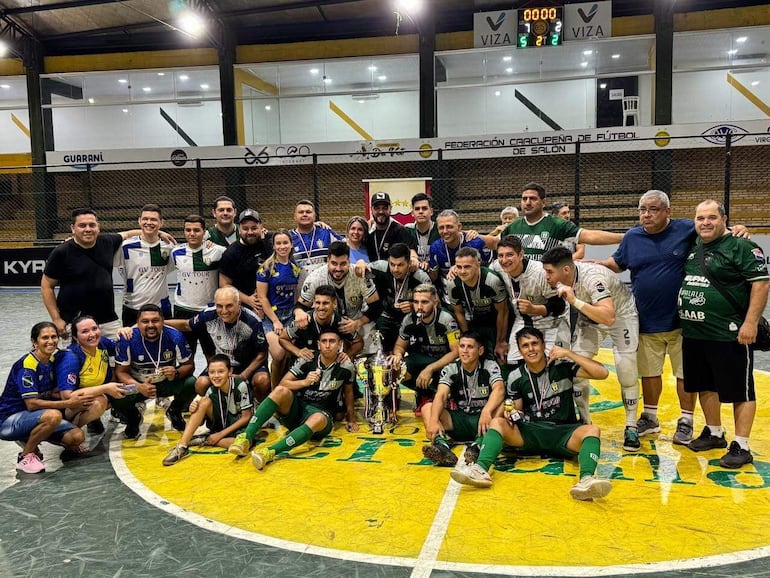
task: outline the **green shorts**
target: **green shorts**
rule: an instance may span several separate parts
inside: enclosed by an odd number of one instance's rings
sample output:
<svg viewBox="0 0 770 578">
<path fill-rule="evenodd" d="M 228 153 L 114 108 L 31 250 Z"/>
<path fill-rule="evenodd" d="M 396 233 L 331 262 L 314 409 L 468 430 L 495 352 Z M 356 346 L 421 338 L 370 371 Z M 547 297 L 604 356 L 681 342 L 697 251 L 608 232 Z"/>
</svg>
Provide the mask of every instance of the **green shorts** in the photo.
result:
<svg viewBox="0 0 770 578">
<path fill-rule="evenodd" d="M 295 429 L 304 423 L 312 415 L 316 413 L 321 413 L 327 418 L 327 426 L 322 430 L 313 434 L 312 439 L 321 439 L 325 437 L 333 430 L 334 419 L 330 412 L 324 409 L 304 401 L 295 396 L 293 399 L 292 404 L 287 415 L 285 416 L 278 415 L 280 423 L 290 430 Z"/>
<path fill-rule="evenodd" d="M 469 414 L 461 410 L 449 410 L 452 423 L 452 430 L 448 432 L 453 440 L 463 442 L 476 440 L 478 436 L 478 430 L 479 414 Z"/>
<path fill-rule="evenodd" d="M 419 374 L 429 365 L 438 360 L 429 356 L 417 353 L 410 353 L 403 359 L 410 378 L 403 381 L 402 385 L 412 389 L 417 389 L 416 380 Z M 441 372 L 440 370 L 433 373 L 432 381 L 428 389 L 434 392 L 437 390 L 438 382 Z"/>
<path fill-rule="evenodd" d="M 523 451 L 532 453 L 543 452 L 559 457 L 572 458 L 579 453 L 568 449 L 567 444 L 573 433 L 583 424 L 559 424 L 542 422 L 516 422 L 524 442 Z"/>
</svg>

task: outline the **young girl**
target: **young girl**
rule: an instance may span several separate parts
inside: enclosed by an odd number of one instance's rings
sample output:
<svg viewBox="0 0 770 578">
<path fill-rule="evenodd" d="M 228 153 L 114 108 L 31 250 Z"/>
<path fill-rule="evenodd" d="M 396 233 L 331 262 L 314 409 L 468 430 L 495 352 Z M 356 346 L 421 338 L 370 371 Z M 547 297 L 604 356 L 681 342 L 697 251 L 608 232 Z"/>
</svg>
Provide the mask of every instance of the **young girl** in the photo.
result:
<svg viewBox="0 0 770 578">
<path fill-rule="evenodd" d="M 202 445 L 228 448 L 233 442 L 236 436 L 247 425 L 253 414 L 253 403 L 248 383 L 242 380 L 236 380 L 233 376 L 229 357 L 222 354 L 215 354 L 208 363 L 208 374 L 211 384 L 204 397 L 191 404 L 191 414 L 181 438 L 179 442 L 163 460 L 163 466 L 170 466 L 189 456 L 189 445 Z M 209 429 L 208 435 L 194 436 L 195 432 L 205 421 Z"/>
<path fill-rule="evenodd" d="M 293 310 L 296 300 L 296 291 L 301 268 L 294 262 L 292 240 L 287 230 L 281 228 L 273 236 L 273 253 L 257 271 L 257 293 L 264 311 L 263 327 L 268 343 L 271 359 L 271 379 L 273 388 L 279 383 L 283 375 L 285 352 L 278 340 L 284 328 L 293 318 Z"/>
</svg>

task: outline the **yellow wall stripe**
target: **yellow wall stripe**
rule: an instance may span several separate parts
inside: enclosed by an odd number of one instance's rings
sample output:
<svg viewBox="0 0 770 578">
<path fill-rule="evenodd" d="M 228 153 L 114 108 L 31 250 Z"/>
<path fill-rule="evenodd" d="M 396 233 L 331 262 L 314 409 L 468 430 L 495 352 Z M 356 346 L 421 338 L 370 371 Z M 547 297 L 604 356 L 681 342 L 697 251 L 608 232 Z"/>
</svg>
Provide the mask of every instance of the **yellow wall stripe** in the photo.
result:
<svg viewBox="0 0 770 578">
<path fill-rule="evenodd" d="M 187 67 L 198 66 L 217 65 L 218 59 L 216 48 L 199 48 L 197 49 L 135 52 L 70 56 L 54 56 L 45 58 L 45 73 L 51 73 L 122 70 Z"/>
<path fill-rule="evenodd" d="M 770 107 L 758 97 L 747 87 L 735 78 L 732 74 L 728 72 L 727 77 L 727 82 L 732 86 L 748 100 L 763 112 L 766 116 L 770 117 Z"/>
<path fill-rule="evenodd" d="M 336 114 L 365 140 L 374 140 L 374 138 L 332 101 L 330 99 L 329 104 L 330 109 Z"/>
<path fill-rule="evenodd" d="M 7 154 L 0 154 L 0 174 L 10 174 L 31 173 L 31 169 L 26 167 L 29 167 L 32 163 L 31 153 L 9 153 Z M 14 168 L 5 168 L 7 167 L 16 167 Z M 15 168 L 17 167 L 23 167 L 25 168 Z"/>
<path fill-rule="evenodd" d="M 674 14 L 674 32 L 705 30 L 740 27 L 745 27 L 765 25 L 770 25 L 770 5 L 736 8 L 731 8 Z"/>
<path fill-rule="evenodd" d="M 22 61 L 18 59 L 10 58 L 4 58 L 0 60 L 0 76 L 5 76 L 24 75 L 25 73 L 24 67 Z"/>
<path fill-rule="evenodd" d="M 27 138 L 30 138 L 30 130 L 23 123 L 15 114 L 11 113 L 11 118 L 12 122 L 16 125 Z"/>
</svg>

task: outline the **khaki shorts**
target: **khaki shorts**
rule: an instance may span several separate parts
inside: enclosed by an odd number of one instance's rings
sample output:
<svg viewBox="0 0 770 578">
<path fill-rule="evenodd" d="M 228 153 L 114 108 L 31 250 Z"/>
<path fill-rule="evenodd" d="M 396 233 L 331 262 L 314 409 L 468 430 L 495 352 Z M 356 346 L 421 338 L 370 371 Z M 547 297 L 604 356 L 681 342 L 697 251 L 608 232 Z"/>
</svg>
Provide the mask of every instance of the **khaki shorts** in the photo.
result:
<svg viewBox="0 0 770 578">
<path fill-rule="evenodd" d="M 665 358 L 667 353 L 672 367 L 672 372 L 678 380 L 683 378 L 682 361 L 682 342 L 681 329 L 673 330 L 673 331 L 649 334 L 639 334 L 639 348 L 637 354 L 637 362 L 639 374 L 643 377 L 654 377 L 662 375 Z"/>
</svg>

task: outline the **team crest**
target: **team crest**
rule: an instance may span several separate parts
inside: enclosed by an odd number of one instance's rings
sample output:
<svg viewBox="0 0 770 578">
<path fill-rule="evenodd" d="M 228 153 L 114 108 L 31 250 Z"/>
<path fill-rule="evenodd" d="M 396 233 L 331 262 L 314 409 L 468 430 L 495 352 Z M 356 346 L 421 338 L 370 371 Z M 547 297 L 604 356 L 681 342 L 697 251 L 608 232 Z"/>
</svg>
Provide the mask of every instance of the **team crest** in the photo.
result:
<svg viewBox="0 0 770 578">
<path fill-rule="evenodd" d="M 487 386 L 483 386 L 479 388 L 479 394 L 482 396 L 488 396 L 489 394 L 489 389 Z"/>
<path fill-rule="evenodd" d="M 143 355 L 138 355 L 137 359 L 139 360 L 137 361 L 143 362 L 145 358 L 145 356 Z"/>
<path fill-rule="evenodd" d="M 602 282 L 598 282 L 595 286 L 597 292 L 602 293 L 606 291 L 606 287 L 605 286 Z"/>
<path fill-rule="evenodd" d="M 321 239 L 320 239 L 316 241 L 316 246 L 320 249 L 324 247 L 324 241 Z"/>
<path fill-rule="evenodd" d="M 25 388 L 32 388 L 34 385 L 34 379 L 32 376 L 26 375 L 22 378 L 22 386 Z"/>
<path fill-rule="evenodd" d="M 754 248 L 752 251 L 753 256 L 754 255 L 755 259 L 764 263 L 765 261 L 765 257 L 763 253 L 761 248 Z"/>
<path fill-rule="evenodd" d="M 173 354 L 171 350 L 165 350 L 163 356 L 166 361 L 170 361 L 172 358 Z"/>
<path fill-rule="evenodd" d="M 552 382 L 551 384 L 551 388 L 553 392 L 558 392 L 559 388 L 558 383 L 556 382 Z"/>
</svg>

